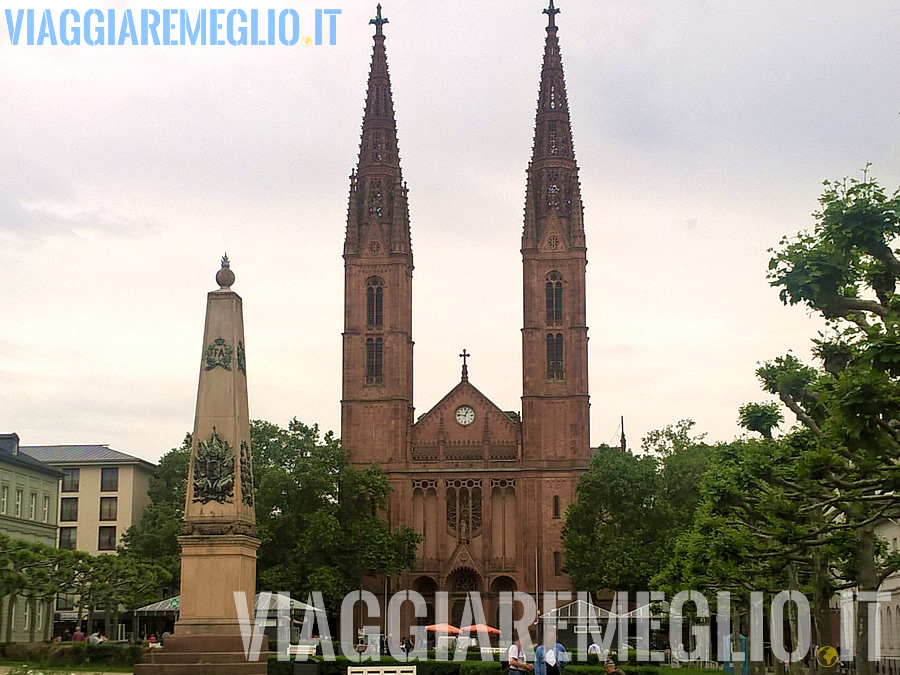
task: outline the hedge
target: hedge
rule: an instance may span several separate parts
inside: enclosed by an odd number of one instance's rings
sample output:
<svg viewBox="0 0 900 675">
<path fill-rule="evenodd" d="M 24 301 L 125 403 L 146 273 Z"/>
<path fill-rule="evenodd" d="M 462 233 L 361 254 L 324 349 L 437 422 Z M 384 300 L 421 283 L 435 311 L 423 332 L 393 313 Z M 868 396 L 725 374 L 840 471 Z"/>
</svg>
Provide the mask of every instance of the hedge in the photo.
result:
<svg viewBox="0 0 900 675">
<path fill-rule="evenodd" d="M 470 660 L 461 661 L 412 661 L 417 668 L 417 675 L 502 675 L 501 664 L 495 661 Z M 670 667 L 662 665 L 626 665 L 619 668 L 626 675 L 675 675 Z M 334 661 L 319 661 L 319 675 L 346 675 L 347 667 L 357 663 L 339 655 Z M 605 675 L 605 668 L 601 665 L 586 665 L 573 663 L 565 668 L 565 675 Z M 278 661 L 276 656 L 271 656 L 268 662 L 267 675 L 292 675 L 293 661 Z M 681 668 L 676 675 L 721 675 L 720 671 L 695 668 Z M 386 656 L 377 661 L 365 661 L 358 665 L 383 665 L 388 666 L 408 663 Z"/>
<path fill-rule="evenodd" d="M 131 666 L 142 661 L 142 647 L 138 645 L 128 645 L 109 643 L 94 645 L 83 643 L 66 642 L 68 643 L 9 643 L 0 645 L 0 657 L 13 661 L 25 661 L 47 667 L 88 664 L 111 666 Z"/>
</svg>

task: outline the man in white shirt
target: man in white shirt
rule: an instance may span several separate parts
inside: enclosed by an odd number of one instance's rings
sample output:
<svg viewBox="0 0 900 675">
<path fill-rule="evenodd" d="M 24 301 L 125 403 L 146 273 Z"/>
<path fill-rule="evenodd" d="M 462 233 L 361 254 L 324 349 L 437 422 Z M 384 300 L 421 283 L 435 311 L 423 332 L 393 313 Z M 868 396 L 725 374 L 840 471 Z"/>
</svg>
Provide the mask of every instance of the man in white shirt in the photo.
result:
<svg viewBox="0 0 900 675">
<path fill-rule="evenodd" d="M 515 640 L 510 646 L 507 653 L 507 660 L 509 664 L 509 672 L 513 675 L 525 675 L 530 671 L 534 671 L 534 666 L 527 663 L 526 655 L 521 645 L 521 640 L 517 632 Z"/>
</svg>

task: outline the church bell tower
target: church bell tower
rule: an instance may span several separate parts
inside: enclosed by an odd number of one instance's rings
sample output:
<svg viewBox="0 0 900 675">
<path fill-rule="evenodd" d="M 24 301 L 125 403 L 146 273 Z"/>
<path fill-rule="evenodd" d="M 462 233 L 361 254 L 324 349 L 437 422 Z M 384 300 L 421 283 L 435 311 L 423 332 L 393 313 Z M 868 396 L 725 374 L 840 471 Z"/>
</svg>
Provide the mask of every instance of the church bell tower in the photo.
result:
<svg viewBox="0 0 900 675">
<path fill-rule="evenodd" d="M 575 157 L 556 18 L 560 10 L 551 4 L 544 12 L 548 19 L 535 126 L 532 158 L 527 170 L 525 220 L 522 239 L 524 312 L 523 319 L 523 392 L 522 403 L 524 460 L 585 466 L 590 454 L 587 333 L 585 299 L 586 246 L 580 186 Z"/>
<path fill-rule="evenodd" d="M 345 313 L 343 339 L 342 440 L 351 462 L 358 464 L 377 462 L 384 465 L 405 460 L 410 426 L 413 419 L 412 256 L 406 185 L 402 178 L 383 28 L 387 21 L 378 4 L 376 17 L 369 22 L 375 26 L 374 44 L 362 128 L 358 165 L 350 179 L 350 193 L 344 249 L 345 273 Z"/>
</svg>

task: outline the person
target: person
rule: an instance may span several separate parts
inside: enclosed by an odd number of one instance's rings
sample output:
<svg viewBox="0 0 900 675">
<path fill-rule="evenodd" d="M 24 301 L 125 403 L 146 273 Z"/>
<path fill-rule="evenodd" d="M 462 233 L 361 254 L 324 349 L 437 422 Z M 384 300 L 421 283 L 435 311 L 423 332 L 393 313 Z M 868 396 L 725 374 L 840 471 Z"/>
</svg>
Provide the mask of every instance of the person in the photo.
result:
<svg viewBox="0 0 900 675">
<path fill-rule="evenodd" d="M 157 638 L 155 634 L 151 634 L 148 639 L 149 644 L 153 644 L 157 643 Z"/>
<path fill-rule="evenodd" d="M 610 657 L 607 657 L 605 664 L 605 671 L 607 675 L 622 675 L 622 671 L 618 669 L 614 660 Z"/>
<path fill-rule="evenodd" d="M 85 642 L 85 636 L 79 625 L 76 629 L 72 635 L 72 642 Z"/>
<path fill-rule="evenodd" d="M 591 645 L 588 648 L 587 653 L 597 655 L 598 659 L 601 654 L 601 650 L 599 646 L 596 641 L 592 641 Z"/>
<path fill-rule="evenodd" d="M 98 633 L 98 640 L 97 644 L 101 644 L 107 642 L 108 642 L 108 638 L 101 631 L 99 632 Z"/>
<path fill-rule="evenodd" d="M 546 627 L 544 634 L 544 639 L 541 645 L 539 645 L 535 651 L 535 660 L 534 669 L 535 675 L 561 675 L 569 659 L 568 654 L 565 648 L 557 639 L 555 627 Z"/>
<path fill-rule="evenodd" d="M 88 644 L 95 645 L 100 643 L 98 631 L 93 631 L 95 632 L 91 633 L 87 640 Z"/>
<path fill-rule="evenodd" d="M 521 645 L 521 638 L 517 632 L 514 642 L 510 646 L 507 652 L 508 672 L 512 675 L 526 675 L 526 673 L 534 670 L 534 666 L 527 663 L 526 655 Z"/>
<path fill-rule="evenodd" d="M 165 641 L 165 640 L 170 634 L 170 632 L 166 630 L 162 633 L 160 641 L 160 645 L 164 645 Z"/>
<path fill-rule="evenodd" d="M 55 643 L 61 643 L 62 641 L 62 637 L 61 635 L 57 635 L 53 638 L 52 642 Z"/>
</svg>

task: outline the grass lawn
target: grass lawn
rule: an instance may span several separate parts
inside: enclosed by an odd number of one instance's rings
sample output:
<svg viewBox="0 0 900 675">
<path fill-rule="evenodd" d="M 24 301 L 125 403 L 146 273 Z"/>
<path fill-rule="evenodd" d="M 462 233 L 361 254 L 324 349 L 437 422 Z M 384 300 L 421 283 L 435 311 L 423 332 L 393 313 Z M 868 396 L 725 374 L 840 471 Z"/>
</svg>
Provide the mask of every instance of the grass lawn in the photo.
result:
<svg viewBox="0 0 900 675">
<path fill-rule="evenodd" d="M 120 666 L 85 665 L 60 667 L 44 667 L 21 661 L 0 660 L 0 675 L 66 675 L 70 673 L 87 674 L 126 673 L 130 674 L 134 671 L 128 667 Z"/>
</svg>

